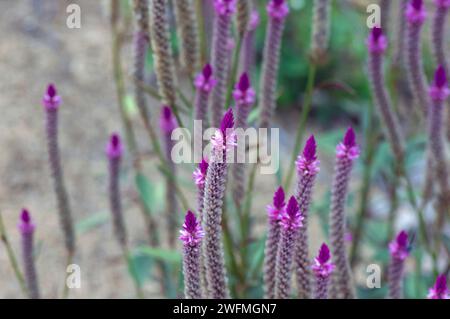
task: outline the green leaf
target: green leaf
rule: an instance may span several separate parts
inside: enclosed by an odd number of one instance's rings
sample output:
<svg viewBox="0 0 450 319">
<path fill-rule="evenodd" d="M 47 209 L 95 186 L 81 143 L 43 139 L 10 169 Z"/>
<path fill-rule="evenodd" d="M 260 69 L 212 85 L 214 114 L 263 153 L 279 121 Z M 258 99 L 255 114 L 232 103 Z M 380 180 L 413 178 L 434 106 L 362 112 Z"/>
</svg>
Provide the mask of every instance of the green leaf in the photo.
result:
<svg viewBox="0 0 450 319">
<path fill-rule="evenodd" d="M 259 276 L 261 273 L 261 268 L 263 264 L 264 258 L 264 253 L 266 237 L 264 236 L 255 242 L 250 245 L 248 250 L 252 252 L 250 262 L 250 270 L 248 273 L 254 276 Z"/>
<path fill-rule="evenodd" d="M 136 116 L 138 113 L 138 109 L 133 96 L 129 94 L 124 97 L 124 110 L 127 115 L 127 116 L 131 118 Z"/>
<path fill-rule="evenodd" d="M 151 277 L 151 271 L 154 264 L 154 259 L 146 255 L 142 255 L 130 254 L 128 261 L 128 270 L 131 276 L 141 285 L 147 280 Z"/>
<path fill-rule="evenodd" d="M 162 261 L 167 263 L 176 265 L 180 263 L 181 263 L 181 255 L 178 251 L 153 247 L 145 246 L 140 246 L 140 247 L 135 248 L 134 253 L 136 256 L 141 255 L 150 257 L 156 260 Z"/>
<path fill-rule="evenodd" d="M 146 208 L 147 211 L 152 212 L 153 212 L 154 209 L 153 204 L 155 202 L 154 197 L 154 193 L 153 188 L 149 180 L 142 174 L 137 174 L 135 178 L 135 182 L 141 199 Z"/>
<path fill-rule="evenodd" d="M 104 224 L 109 220 L 110 216 L 111 215 L 107 212 L 97 212 L 99 213 L 95 213 L 88 217 L 83 219 L 77 223 L 75 227 L 77 234 L 82 234 L 87 232 L 99 226 Z"/>
</svg>

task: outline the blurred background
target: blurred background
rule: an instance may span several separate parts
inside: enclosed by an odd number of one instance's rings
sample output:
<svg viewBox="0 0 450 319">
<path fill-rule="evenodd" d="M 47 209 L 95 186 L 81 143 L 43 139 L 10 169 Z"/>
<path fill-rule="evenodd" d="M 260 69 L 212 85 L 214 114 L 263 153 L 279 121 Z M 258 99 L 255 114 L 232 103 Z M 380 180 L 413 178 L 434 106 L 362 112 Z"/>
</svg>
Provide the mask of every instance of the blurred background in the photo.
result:
<svg viewBox="0 0 450 319">
<path fill-rule="evenodd" d="M 109 0 L 1 0 L 0 5 L 0 103 L 2 114 L 0 121 L 0 210 L 13 247 L 20 256 L 19 234 L 17 224 L 21 208 L 28 207 L 36 223 L 36 264 L 43 297 L 54 298 L 59 296 L 65 275 L 63 238 L 58 225 L 56 206 L 47 161 L 43 111 L 41 100 L 47 84 L 54 82 L 63 100 L 60 110 L 60 142 L 66 181 L 78 234 L 78 252 L 74 262 L 81 266 L 81 288 L 70 291 L 71 298 L 133 298 L 134 290 L 120 251 L 112 235 L 107 194 L 107 163 L 104 151 L 109 134 L 122 129 L 112 68 L 112 43 Z M 330 46 L 327 63 L 318 69 L 312 110 L 307 125 L 307 134 L 315 134 L 318 141 L 321 170 L 314 196 L 310 232 L 311 252 L 315 253 L 327 236 L 330 193 L 335 147 L 348 126 L 354 125 L 363 153 L 354 171 L 348 204 L 349 228 L 348 244 L 351 251 L 356 239 L 359 247 L 352 261 L 356 280 L 362 287 L 357 291 L 361 297 L 382 298 L 386 293 L 384 277 L 381 289 L 365 290 L 366 266 L 375 263 L 384 268 L 388 260 L 387 243 L 398 229 L 416 230 L 416 217 L 405 199 L 406 195 L 401 186 L 392 184 L 393 160 L 389 148 L 383 139 L 377 118 L 372 114 L 372 104 L 366 67 L 367 5 L 375 1 L 342 0 L 333 1 Z M 280 128 L 281 148 L 281 169 L 277 176 L 258 176 L 254 193 L 252 214 L 255 221 L 253 252 L 261 254 L 266 218 L 265 208 L 287 167 L 294 143 L 295 132 L 302 107 L 308 74 L 312 10 L 312 0 L 290 0 L 291 13 L 288 18 L 283 40 L 279 80 L 279 99 L 273 126 Z M 158 222 L 162 220 L 165 209 L 163 179 L 155 163 L 151 148 L 141 124 L 132 95 L 133 83 L 131 75 L 133 21 L 132 10 L 127 0 L 120 1 L 125 26 L 122 55 L 126 91 L 125 106 L 137 129 L 139 146 L 145 168 L 145 181 L 137 185 L 133 177 L 131 158 L 125 158 L 122 179 L 123 204 L 131 246 L 138 247 L 147 244 L 146 231 L 139 210 L 138 198 L 144 192 Z M 393 65 L 390 58 L 386 66 L 403 125 L 409 136 L 407 166 L 411 170 L 415 185 L 421 185 L 423 177 L 424 147 L 425 136 L 408 114 L 410 95 L 405 84 L 403 71 L 392 72 Z M 163 297 L 153 271 L 156 262 L 165 262 L 179 270 L 179 251 L 168 251 L 163 244 L 161 248 L 149 249 L 135 256 L 139 277 L 149 298 Z M 419 252 L 407 265 L 406 298 L 424 297 L 434 279 L 428 257 Z M 2 245 L 0 251 L 0 298 L 22 298 L 21 293 Z M 265 1 L 257 1 L 261 19 L 256 38 L 256 72 L 252 76 L 258 86 L 266 22 Z M 181 182 L 191 206 L 195 205 L 195 188 L 191 178 L 192 166 L 180 166 Z M 81 29 L 69 29 L 66 25 L 66 6 L 76 2 L 81 8 Z M 395 44 L 399 1 L 393 0 L 387 29 Z M 429 30 L 425 31 L 424 53 L 427 75 L 431 76 L 434 68 L 429 43 Z M 261 297 L 260 274 L 255 264 L 255 279 L 249 296 Z M 150 111 L 154 119 L 159 116 L 160 103 L 149 96 Z M 188 98 L 192 98 L 188 77 L 180 73 L 180 82 Z M 148 57 L 149 85 L 154 85 L 151 53 Z M 177 35 L 172 33 L 174 52 L 178 52 Z M 177 297 L 177 287 L 173 288 L 166 296 Z M 433 218 L 433 210 L 429 207 L 426 218 Z M 417 260 L 422 260 L 423 269 L 417 270 Z M 396 206 L 392 207 L 394 192 L 397 199 Z M 185 212 L 180 211 L 180 226 Z"/>
</svg>

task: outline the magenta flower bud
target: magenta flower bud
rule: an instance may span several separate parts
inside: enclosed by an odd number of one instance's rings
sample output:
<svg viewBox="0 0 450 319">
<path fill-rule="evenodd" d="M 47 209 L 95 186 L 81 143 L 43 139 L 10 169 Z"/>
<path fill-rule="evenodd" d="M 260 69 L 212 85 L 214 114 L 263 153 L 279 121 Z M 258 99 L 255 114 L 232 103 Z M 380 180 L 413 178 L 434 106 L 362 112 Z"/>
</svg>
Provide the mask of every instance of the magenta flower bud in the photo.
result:
<svg viewBox="0 0 450 319">
<path fill-rule="evenodd" d="M 204 233 L 199 222 L 197 220 L 194 214 L 189 210 L 186 215 L 182 230 L 180 232 L 180 239 L 183 243 L 183 268 L 185 292 L 185 299 L 198 299 L 202 298 L 201 277 L 201 241 L 204 236 Z"/>
<path fill-rule="evenodd" d="M 355 295 L 349 263 L 347 255 L 345 238 L 346 230 L 346 224 L 345 203 L 347 198 L 349 182 L 354 160 L 359 156 L 359 148 L 356 142 L 355 133 L 351 127 L 347 131 L 343 140 L 336 148 L 336 161 L 332 189 L 332 193 L 330 219 L 330 231 L 331 245 L 333 252 L 333 262 L 336 266 L 335 276 L 333 276 L 333 291 L 338 294 L 332 298 L 354 299 Z"/>
<path fill-rule="evenodd" d="M 70 207 L 67 193 L 64 181 L 63 172 L 60 156 L 60 151 L 58 141 L 58 109 L 62 99 L 57 95 L 57 91 L 54 85 L 50 84 L 48 87 L 43 99 L 43 102 L 46 113 L 46 130 L 49 164 L 53 180 L 54 190 L 56 197 L 59 215 L 60 223 L 62 229 L 65 237 L 65 244 L 68 255 L 72 256 L 75 250 L 75 236 Z"/>
<path fill-rule="evenodd" d="M 378 27 L 374 27 L 367 40 L 367 44 L 369 51 L 370 52 L 374 54 L 383 54 L 386 50 L 388 46 L 388 41 L 386 37 L 383 33 L 382 28 Z"/>
<path fill-rule="evenodd" d="M 280 237 L 280 222 L 282 215 L 286 212 L 285 194 L 283 188 L 279 187 L 275 193 L 273 199 L 273 204 L 267 206 L 268 220 L 268 229 L 267 238 L 265 246 L 264 263 L 264 270 L 263 274 L 264 282 L 264 299 L 271 299 L 275 298 L 276 270 L 276 263 L 278 248 Z"/>
<path fill-rule="evenodd" d="M 214 0 L 214 6 L 217 14 L 221 16 L 231 16 L 236 10 L 236 0 Z"/>
<path fill-rule="evenodd" d="M 234 124 L 234 118 L 233 113 L 231 107 L 224 116 L 219 129 L 216 130 L 216 132 L 211 139 L 211 143 L 213 147 L 213 150 L 221 152 L 224 149 L 224 159 L 226 159 L 226 155 L 230 150 L 236 146 L 236 135 L 234 129 L 233 130 Z"/>
<path fill-rule="evenodd" d="M 195 183 L 199 188 L 204 186 L 207 171 L 208 167 L 208 163 L 204 157 L 201 162 L 199 164 L 198 168 L 194 171 L 193 175 L 195 182 Z"/>
<path fill-rule="evenodd" d="M 276 263 L 276 271 L 275 298 L 280 299 L 285 299 L 289 298 L 291 291 L 291 286 L 292 264 L 299 233 L 302 226 L 302 220 L 303 218 L 300 213 L 298 202 L 293 195 L 289 200 L 285 212 L 282 214 L 280 223 L 281 225 L 281 236 L 279 240 Z"/>
<path fill-rule="evenodd" d="M 214 87 L 217 82 L 215 78 L 213 76 L 213 71 L 212 67 L 209 63 L 204 66 L 204 67 L 201 73 L 199 73 L 195 79 L 194 84 L 197 89 L 200 90 L 204 91 L 205 93 L 209 93 Z"/>
<path fill-rule="evenodd" d="M 106 152 L 109 158 L 112 159 L 120 158 L 122 156 L 123 152 L 123 146 L 121 142 L 120 137 L 117 133 L 113 133 L 110 138 L 109 142 L 107 145 Z"/>
<path fill-rule="evenodd" d="M 35 226 L 31 219 L 30 215 L 27 209 L 23 209 L 21 213 L 19 225 L 18 226 L 21 233 L 22 241 L 22 254 L 25 280 L 30 298 L 34 299 L 38 299 L 40 295 L 37 275 L 35 267 L 33 248 L 33 238 Z"/>
<path fill-rule="evenodd" d="M 389 273 L 388 277 L 389 283 L 389 294 L 390 298 L 395 299 L 401 299 L 403 294 L 402 291 L 402 285 L 405 259 L 409 256 L 410 249 L 408 239 L 408 235 L 405 231 L 401 231 L 396 237 L 389 245 L 389 249 L 391 257 L 391 261 L 389 267 Z"/>
<path fill-rule="evenodd" d="M 323 243 L 320 249 L 318 256 L 314 259 L 314 263 L 312 267 L 315 276 L 316 282 L 315 292 L 314 299 L 327 299 L 328 297 L 329 282 L 331 275 L 335 269 L 335 265 L 331 262 L 331 258 L 330 251 L 327 245 Z"/>
<path fill-rule="evenodd" d="M 434 84 L 430 87 L 429 92 L 430 96 L 433 101 L 444 101 L 447 99 L 450 94 L 450 90 L 448 87 L 446 72 L 443 66 L 439 66 L 435 73 Z"/>
<path fill-rule="evenodd" d="M 233 96 L 236 101 L 237 106 L 250 106 L 254 104 L 255 100 L 255 93 L 254 89 L 250 86 L 250 80 L 248 75 L 245 71 L 241 76 L 240 79 L 233 92 Z"/>
<path fill-rule="evenodd" d="M 309 209 L 311 201 L 313 187 L 319 168 L 320 161 L 317 159 L 316 146 L 316 142 L 313 135 L 307 140 L 304 148 L 303 153 L 299 155 L 296 163 L 298 180 L 295 196 L 298 201 L 303 218 L 304 231 L 300 232 L 296 249 L 295 259 L 298 294 L 298 298 L 303 299 L 307 299 L 311 298 L 310 269 L 310 263 L 308 245 L 308 235 L 307 230 Z"/>
<path fill-rule="evenodd" d="M 437 277 L 435 284 L 432 288 L 429 289 L 429 293 L 427 297 L 429 299 L 450 299 L 449 292 L 447 285 L 447 282 L 445 274 L 442 274 Z"/>
<path fill-rule="evenodd" d="M 175 117 L 172 112 L 171 108 L 168 106 L 163 106 L 162 109 L 160 120 L 160 127 L 162 132 L 166 134 L 171 134 L 171 133 L 177 126 Z"/>
<path fill-rule="evenodd" d="M 285 18 L 287 16 L 289 12 L 289 8 L 286 1 L 284 0 L 271 0 L 267 5 L 267 11 L 270 17 L 277 20 L 281 20 Z"/>
<path fill-rule="evenodd" d="M 423 24 L 426 18 L 427 14 L 425 6 L 423 2 L 423 0 L 411 0 L 411 1 L 407 7 L 406 12 L 405 12 L 408 22 L 412 24 Z"/>
<path fill-rule="evenodd" d="M 54 84 L 49 84 L 47 88 L 47 91 L 44 96 L 42 102 L 44 106 L 47 110 L 56 110 L 59 106 L 62 101 L 60 96 L 58 95 L 55 87 Z"/>
</svg>

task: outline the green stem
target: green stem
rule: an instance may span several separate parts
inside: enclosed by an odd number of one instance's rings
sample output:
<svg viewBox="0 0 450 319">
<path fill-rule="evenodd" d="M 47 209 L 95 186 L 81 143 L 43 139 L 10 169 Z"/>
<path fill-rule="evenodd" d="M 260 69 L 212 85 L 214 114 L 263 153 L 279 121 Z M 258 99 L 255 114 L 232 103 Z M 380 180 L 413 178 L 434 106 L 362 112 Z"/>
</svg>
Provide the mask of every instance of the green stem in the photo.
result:
<svg viewBox="0 0 450 319">
<path fill-rule="evenodd" d="M 132 278 L 136 293 L 136 296 L 140 299 L 144 299 L 144 294 L 140 283 L 139 282 L 135 264 L 131 254 L 130 253 L 128 247 L 124 246 L 122 246 L 122 251 L 124 260 L 128 267 L 129 272 L 131 277 Z"/>
<path fill-rule="evenodd" d="M 4 245 L 11 265 L 20 287 L 22 291 L 25 296 L 28 296 L 27 288 L 25 282 L 22 272 L 21 272 L 14 252 L 8 239 L 7 233 L 4 224 L 2 215 L 0 212 L 0 238 Z"/>
<path fill-rule="evenodd" d="M 306 89 L 306 94 L 298 127 L 295 142 L 294 149 L 285 180 L 284 185 L 285 192 L 289 192 L 289 188 L 291 184 L 293 176 L 294 176 L 295 162 L 299 152 L 303 138 L 309 113 L 311 109 L 313 93 L 314 93 L 314 86 L 317 67 L 315 64 L 311 63 L 309 67 L 308 77 Z"/>
</svg>

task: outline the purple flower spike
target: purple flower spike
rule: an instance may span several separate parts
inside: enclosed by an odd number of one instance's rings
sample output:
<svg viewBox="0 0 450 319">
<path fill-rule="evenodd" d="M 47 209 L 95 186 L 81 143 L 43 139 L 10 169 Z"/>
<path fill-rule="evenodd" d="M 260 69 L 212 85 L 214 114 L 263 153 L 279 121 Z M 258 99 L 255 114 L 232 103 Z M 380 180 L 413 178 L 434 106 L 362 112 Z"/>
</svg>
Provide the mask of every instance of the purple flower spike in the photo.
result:
<svg viewBox="0 0 450 319">
<path fill-rule="evenodd" d="M 180 232 L 180 239 L 183 243 L 183 267 L 185 290 L 185 297 L 188 299 L 197 299 L 202 298 L 201 277 L 201 241 L 204 236 L 204 233 L 199 222 L 191 211 L 188 211 L 186 215 L 182 230 Z"/>
<path fill-rule="evenodd" d="M 59 95 L 57 95 L 57 91 L 55 85 L 53 84 L 49 84 L 47 88 L 46 94 L 44 96 L 42 102 L 44 106 L 47 110 L 54 110 L 58 108 L 61 102 L 61 99 Z"/>
<path fill-rule="evenodd" d="M 445 70 L 443 66 L 439 66 L 435 73 L 434 84 L 430 87 L 429 91 L 430 97 L 431 97 L 433 101 L 445 101 L 448 97 L 450 95 L 450 91 L 448 87 L 447 77 L 446 74 Z"/>
<path fill-rule="evenodd" d="M 341 158 L 348 158 L 349 160 L 353 160 L 359 157 L 360 151 L 359 147 L 356 143 L 356 137 L 353 128 L 349 127 L 344 137 L 343 142 L 338 145 L 336 151 L 337 156 Z"/>
<path fill-rule="evenodd" d="M 214 2 L 214 6 L 217 14 L 221 16 L 231 16 L 236 10 L 236 0 L 215 0 Z"/>
<path fill-rule="evenodd" d="M 289 8 L 285 0 L 272 0 L 268 3 L 267 7 L 267 11 L 270 16 L 271 17 L 278 20 L 282 20 L 283 19 L 287 16 L 289 12 Z"/>
<path fill-rule="evenodd" d="M 39 288 L 36 270 L 35 268 L 33 248 L 33 238 L 35 226 L 34 223 L 32 223 L 30 215 L 27 209 L 23 209 L 20 216 L 20 221 L 18 226 L 21 233 L 22 241 L 22 254 L 24 270 L 25 280 L 30 298 L 35 299 L 39 299 Z"/>
<path fill-rule="evenodd" d="M 435 284 L 432 288 L 429 289 L 429 293 L 427 297 L 429 299 L 450 299 L 449 292 L 447 285 L 447 282 L 445 274 L 442 274 L 437 277 Z"/>
<path fill-rule="evenodd" d="M 302 225 L 303 216 L 301 216 L 298 203 L 294 196 L 293 196 L 289 199 L 286 211 L 282 216 L 281 219 L 281 225 L 286 229 L 293 229 L 300 228 Z"/>
<path fill-rule="evenodd" d="M 120 137 L 118 133 L 113 133 L 110 138 L 109 143 L 108 143 L 106 152 L 108 156 L 110 159 L 119 158 L 122 156 L 123 150 L 123 145 L 122 145 Z"/>
<path fill-rule="evenodd" d="M 228 151 L 232 149 L 232 148 L 236 146 L 236 135 L 234 129 L 233 130 L 234 124 L 234 118 L 232 109 L 230 108 L 224 115 L 220 125 L 220 129 L 216 131 L 214 135 L 211 140 L 212 146 L 213 144 L 214 149 L 219 150 L 224 150 Z"/>
<path fill-rule="evenodd" d="M 386 50 L 388 46 L 388 42 L 387 38 L 383 33 L 382 28 L 378 27 L 374 27 L 368 38 L 367 42 L 367 46 L 368 46 L 370 52 L 374 54 L 383 54 Z"/>
<path fill-rule="evenodd" d="M 287 206 L 286 211 L 283 215 L 281 221 L 281 233 L 279 241 L 276 261 L 275 280 L 275 298 L 280 299 L 284 299 L 289 298 L 291 291 L 291 277 L 293 268 L 292 265 L 295 252 L 295 248 L 302 225 L 302 220 L 303 218 L 300 214 L 298 202 L 293 195 L 289 200 Z"/>
<path fill-rule="evenodd" d="M 409 23 L 414 24 L 422 24 L 425 20 L 427 15 L 425 6 L 423 4 L 423 0 L 411 0 L 411 1 L 408 6 L 405 14 Z"/>
<path fill-rule="evenodd" d="M 202 229 L 200 224 L 193 213 L 189 210 L 186 215 L 182 230 L 180 230 L 180 239 L 184 245 L 194 246 L 199 244 L 201 240 L 204 236 L 204 233 Z"/>
<path fill-rule="evenodd" d="M 255 92 L 253 88 L 251 87 L 250 80 L 248 75 L 245 71 L 241 76 L 239 81 L 234 91 L 233 92 L 233 96 L 236 101 L 237 105 L 240 107 L 244 107 L 253 105 L 255 102 Z M 245 115 L 249 114 L 248 113 L 247 111 Z"/>
<path fill-rule="evenodd" d="M 286 212 L 285 194 L 283 188 L 280 186 L 274 194 L 272 204 L 267 206 L 268 218 L 268 233 L 265 247 L 264 262 L 264 293 L 265 299 L 273 299 L 275 296 L 275 289 L 276 261 L 280 236 L 280 222 L 281 218 Z"/>
<path fill-rule="evenodd" d="M 273 199 L 273 204 L 267 206 L 267 210 L 270 222 L 277 223 L 281 220 L 282 215 L 285 213 L 285 205 L 286 207 L 285 198 L 285 194 L 283 188 L 280 186 L 275 193 Z"/>
<path fill-rule="evenodd" d="M 194 171 L 193 175 L 195 182 L 195 184 L 199 187 L 203 187 L 204 185 L 208 167 L 209 164 L 204 157 L 200 163 L 199 162 L 198 168 Z"/>
<path fill-rule="evenodd" d="M 391 256 L 391 261 L 389 267 L 389 296 L 393 299 L 402 299 L 402 285 L 404 269 L 405 260 L 409 255 L 410 249 L 408 241 L 408 235 L 405 231 L 401 231 L 396 237 L 389 245 L 389 249 Z"/>
<path fill-rule="evenodd" d="M 320 249 L 318 256 L 314 259 L 314 263 L 312 269 L 316 278 L 316 282 L 315 299 L 328 299 L 328 293 L 329 279 L 335 268 L 335 266 L 330 260 L 331 256 L 330 255 L 330 251 L 327 245 L 323 243 Z"/>
<path fill-rule="evenodd" d="M 435 5 L 439 7 L 439 8 L 443 8 L 446 9 L 450 8 L 450 0 L 434 0 Z"/>
<path fill-rule="evenodd" d="M 319 168 L 320 161 L 317 160 L 316 147 L 316 143 L 315 139 L 312 134 L 307 141 L 304 148 L 302 155 L 299 156 L 296 163 L 297 167 L 297 171 L 299 172 L 299 175 L 314 175 L 318 173 L 320 169 Z"/>
<path fill-rule="evenodd" d="M 194 84 L 196 88 L 203 91 L 207 93 L 211 92 L 217 82 L 215 78 L 213 76 L 213 71 L 212 67 L 209 63 L 204 66 L 204 67 L 201 73 L 199 73 L 195 79 Z"/>
<path fill-rule="evenodd" d="M 166 134 L 170 134 L 177 126 L 176 121 L 176 119 L 170 107 L 168 106 L 163 106 L 160 119 L 160 127 L 162 131 Z"/>
</svg>

